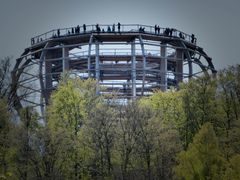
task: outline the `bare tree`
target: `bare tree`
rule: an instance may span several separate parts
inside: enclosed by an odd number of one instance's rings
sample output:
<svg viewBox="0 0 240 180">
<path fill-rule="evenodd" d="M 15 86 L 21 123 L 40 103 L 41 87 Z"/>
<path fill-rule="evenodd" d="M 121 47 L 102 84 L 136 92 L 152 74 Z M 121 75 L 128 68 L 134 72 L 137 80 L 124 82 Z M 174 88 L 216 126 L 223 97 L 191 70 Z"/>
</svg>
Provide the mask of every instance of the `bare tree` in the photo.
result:
<svg viewBox="0 0 240 180">
<path fill-rule="evenodd" d="M 8 57 L 6 57 L 0 60 L 0 99 L 7 98 L 8 94 L 10 90 L 10 59 L 12 58 Z"/>
</svg>

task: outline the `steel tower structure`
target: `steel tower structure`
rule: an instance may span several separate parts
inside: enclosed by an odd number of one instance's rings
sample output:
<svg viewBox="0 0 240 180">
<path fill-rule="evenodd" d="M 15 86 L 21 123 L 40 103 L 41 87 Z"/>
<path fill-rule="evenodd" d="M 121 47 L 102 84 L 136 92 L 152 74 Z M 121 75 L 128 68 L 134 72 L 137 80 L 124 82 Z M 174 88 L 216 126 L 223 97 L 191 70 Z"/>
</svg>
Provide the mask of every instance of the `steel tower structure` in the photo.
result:
<svg viewBox="0 0 240 180">
<path fill-rule="evenodd" d="M 25 102 L 34 106 L 40 106 L 43 112 L 44 107 L 48 102 L 51 92 L 55 89 L 59 81 L 61 72 L 69 71 L 83 79 L 90 78 L 95 78 L 100 86 L 105 86 L 104 90 L 96 93 L 102 94 L 115 92 L 120 100 L 134 99 L 142 96 L 151 95 L 156 88 L 165 91 L 171 86 L 178 88 L 178 84 L 184 80 L 204 73 L 207 75 L 216 73 L 212 60 L 197 43 L 196 37 L 172 28 L 164 28 L 135 24 L 121 24 L 102 25 L 86 25 L 54 30 L 45 33 L 32 38 L 30 47 L 26 48 L 22 55 L 17 60 L 12 75 L 12 92 L 11 96 L 15 99 L 15 106 L 19 107 Z"/>
</svg>

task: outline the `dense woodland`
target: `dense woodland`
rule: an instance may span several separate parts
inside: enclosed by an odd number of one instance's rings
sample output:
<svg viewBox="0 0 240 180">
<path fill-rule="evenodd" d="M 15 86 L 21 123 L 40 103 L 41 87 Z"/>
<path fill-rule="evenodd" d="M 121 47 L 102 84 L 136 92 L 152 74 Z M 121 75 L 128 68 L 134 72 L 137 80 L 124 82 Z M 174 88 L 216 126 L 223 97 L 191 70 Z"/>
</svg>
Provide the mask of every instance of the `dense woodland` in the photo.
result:
<svg viewBox="0 0 240 180">
<path fill-rule="evenodd" d="M 46 109 L 45 120 L 40 120 L 37 111 L 29 107 L 23 108 L 17 113 L 9 97 L 10 77 L 10 67 L 9 58 L 3 58 L 0 63 L 0 179 L 17 179 L 24 180 L 41 179 L 45 180 L 60 179 L 117 179 L 121 180 L 128 179 L 139 180 L 143 179 L 154 180 L 160 179 L 199 180 L 209 179 L 240 180 L 240 65 L 229 67 L 218 72 L 216 77 L 203 77 L 181 84 L 178 90 L 172 89 L 166 92 L 156 91 L 152 96 L 125 103 L 119 103 L 113 96 L 96 96 L 97 83 L 93 80 L 82 80 L 78 78 L 72 78 L 68 73 L 64 73 L 57 89 L 51 96 L 50 104 Z"/>
</svg>

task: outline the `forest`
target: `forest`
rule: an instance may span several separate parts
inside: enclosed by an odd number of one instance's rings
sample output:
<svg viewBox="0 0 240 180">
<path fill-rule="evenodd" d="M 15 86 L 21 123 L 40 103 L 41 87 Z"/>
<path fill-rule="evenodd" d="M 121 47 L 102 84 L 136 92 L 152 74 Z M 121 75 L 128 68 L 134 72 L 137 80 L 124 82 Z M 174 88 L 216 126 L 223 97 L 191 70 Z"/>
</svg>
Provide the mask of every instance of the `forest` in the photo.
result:
<svg viewBox="0 0 240 180">
<path fill-rule="evenodd" d="M 74 78 L 68 73 L 64 73 L 56 90 L 52 93 L 49 104 L 46 108 L 45 120 L 39 119 L 38 111 L 27 106 L 16 112 L 9 96 L 11 83 L 10 72 L 10 58 L 2 58 L 0 64 L 0 179 L 41 180 L 58 180 L 65 179 L 74 180 L 81 179 L 86 180 L 90 179 L 145 180 L 167 180 L 171 179 L 182 180 L 240 180 L 240 65 L 231 66 L 221 70 L 214 76 L 202 76 L 181 84 L 178 90 L 172 88 L 166 92 L 156 91 L 150 96 L 135 100 L 130 100 L 126 103 L 119 103 L 114 95 L 102 96 L 96 95 L 97 82 L 92 79 L 85 80 Z"/>
</svg>

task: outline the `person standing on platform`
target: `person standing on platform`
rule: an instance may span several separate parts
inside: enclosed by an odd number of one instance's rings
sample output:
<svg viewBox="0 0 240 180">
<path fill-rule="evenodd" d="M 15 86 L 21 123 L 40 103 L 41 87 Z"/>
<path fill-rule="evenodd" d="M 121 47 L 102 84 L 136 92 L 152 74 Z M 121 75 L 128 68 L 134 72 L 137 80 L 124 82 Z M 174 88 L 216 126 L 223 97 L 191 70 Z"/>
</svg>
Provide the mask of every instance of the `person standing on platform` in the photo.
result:
<svg viewBox="0 0 240 180">
<path fill-rule="evenodd" d="M 193 33 L 191 36 L 191 43 L 194 43 L 195 41 L 195 35 Z"/>
<path fill-rule="evenodd" d="M 169 30 L 169 34 L 171 38 L 173 34 L 173 29 L 172 28 Z"/>
<path fill-rule="evenodd" d="M 118 21 L 118 32 L 120 32 L 121 26 L 121 25 Z"/>
<path fill-rule="evenodd" d="M 115 24 L 113 24 L 112 28 L 112 32 L 115 32 Z"/>
<path fill-rule="evenodd" d="M 182 32 L 179 32 L 179 36 L 181 39 L 185 39 L 184 34 L 183 36 Z"/>
<path fill-rule="evenodd" d="M 111 32 L 111 30 L 110 26 L 108 26 L 107 31 L 107 32 Z"/>
<path fill-rule="evenodd" d="M 33 39 L 32 37 L 31 42 L 32 45 L 36 43 L 34 43 L 34 37 Z"/>
<path fill-rule="evenodd" d="M 157 26 L 157 30 L 159 36 L 160 33 L 160 26 Z"/>
<path fill-rule="evenodd" d="M 97 25 L 96 23 L 96 31 L 99 33 L 101 30 L 98 23 Z"/>
<path fill-rule="evenodd" d="M 86 31 L 86 25 L 84 23 L 83 26 L 84 34 Z"/>
</svg>

